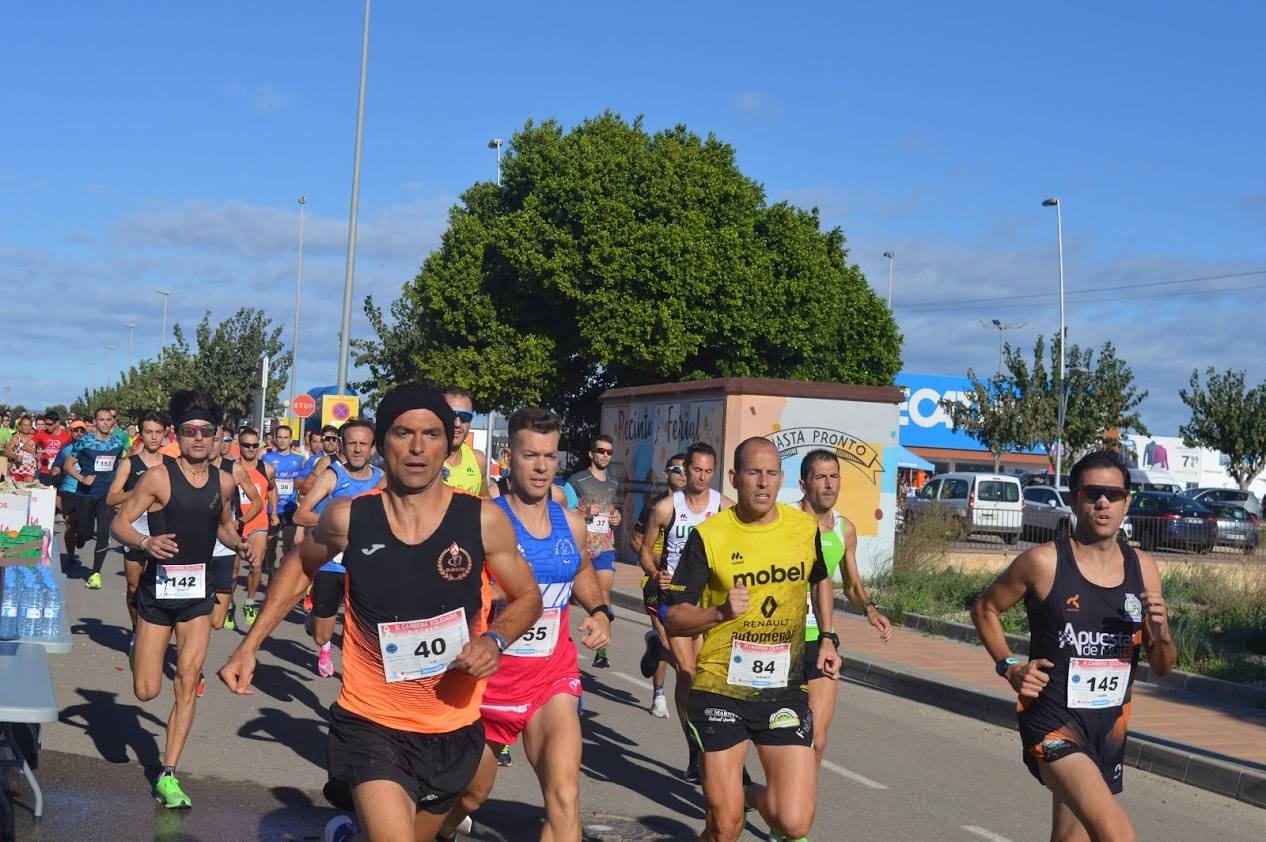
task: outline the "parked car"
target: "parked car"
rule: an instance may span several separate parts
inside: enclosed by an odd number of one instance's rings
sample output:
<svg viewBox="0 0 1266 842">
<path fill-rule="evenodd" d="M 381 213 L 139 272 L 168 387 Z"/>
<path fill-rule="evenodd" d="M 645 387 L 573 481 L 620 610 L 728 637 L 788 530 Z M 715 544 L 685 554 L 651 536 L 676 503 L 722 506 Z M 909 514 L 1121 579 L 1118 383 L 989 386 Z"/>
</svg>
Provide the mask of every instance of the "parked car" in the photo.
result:
<svg viewBox="0 0 1266 842">
<path fill-rule="evenodd" d="M 1249 511 L 1242 506 L 1232 503 L 1210 503 L 1208 507 L 1214 511 L 1217 522 L 1217 545 L 1241 549 L 1246 554 L 1252 554 L 1257 547 L 1259 538 L 1257 524 Z"/>
<path fill-rule="evenodd" d="M 1218 528 L 1214 512 L 1202 503 L 1176 494 L 1143 491 L 1135 494 L 1129 509 L 1129 517 L 1133 525 L 1134 536 L 1143 549 L 1173 548 L 1204 553 L 1210 552 L 1217 542 Z"/>
<path fill-rule="evenodd" d="M 912 498 L 908 498 L 903 516 L 907 529 L 922 515 L 934 511 L 956 519 L 963 537 L 974 535 L 997 535 L 1007 544 L 1014 544 L 1019 540 L 1023 519 L 1020 481 L 1016 476 L 987 473 L 956 472 L 933 477 Z"/>
<path fill-rule="evenodd" d="M 1070 490 L 1066 487 L 1053 488 L 1048 486 L 1031 485 L 1024 488 L 1023 534 L 1023 540 L 1038 542 L 1051 540 L 1057 537 L 1071 533 L 1076 524 L 1076 516 L 1071 505 L 1073 501 Z M 1127 541 L 1133 538 L 1132 523 L 1127 515 L 1118 532 Z"/>
<path fill-rule="evenodd" d="M 1185 488 L 1173 475 L 1166 471 L 1154 469 L 1143 469 L 1129 468 L 1131 488 L 1138 491 L 1178 493 Z"/>
<path fill-rule="evenodd" d="M 1227 488 L 1200 487 L 1183 490 L 1180 494 L 1208 505 L 1219 504 L 1236 504 L 1248 511 L 1257 521 L 1263 517 L 1263 505 L 1253 492 Z"/>
</svg>

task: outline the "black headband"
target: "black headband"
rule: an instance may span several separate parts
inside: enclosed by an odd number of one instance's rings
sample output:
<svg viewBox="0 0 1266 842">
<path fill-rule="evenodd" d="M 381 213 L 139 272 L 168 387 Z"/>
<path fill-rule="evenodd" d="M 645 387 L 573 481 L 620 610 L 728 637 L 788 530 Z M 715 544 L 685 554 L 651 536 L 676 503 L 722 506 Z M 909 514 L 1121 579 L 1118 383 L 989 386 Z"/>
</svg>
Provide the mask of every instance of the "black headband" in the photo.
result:
<svg viewBox="0 0 1266 842">
<path fill-rule="evenodd" d="M 179 435 L 179 427 L 190 421 L 205 421 L 209 423 L 214 430 L 218 425 L 218 420 L 208 410 L 200 409 L 192 409 L 174 420 L 174 425 Z"/>
<path fill-rule="evenodd" d="M 446 436 L 446 447 L 452 439 L 455 421 L 453 413 L 443 393 L 432 384 L 419 382 L 406 384 L 397 387 L 387 394 L 378 405 L 374 439 L 379 452 L 383 452 L 387 434 L 394 424 L 395 420 L 405 413 L 417 409 L 426 409 L 437 415 L 444 427 Z"/>
</svg>

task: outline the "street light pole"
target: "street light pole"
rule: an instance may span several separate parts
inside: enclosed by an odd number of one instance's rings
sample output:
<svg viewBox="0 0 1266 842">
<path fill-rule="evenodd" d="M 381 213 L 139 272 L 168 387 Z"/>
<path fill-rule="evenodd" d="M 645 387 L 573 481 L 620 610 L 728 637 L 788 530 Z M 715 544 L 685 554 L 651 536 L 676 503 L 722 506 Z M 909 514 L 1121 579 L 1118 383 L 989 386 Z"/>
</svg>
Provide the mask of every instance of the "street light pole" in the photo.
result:
<svg viewBox="0 0 1266 842">
<path fill-rule="evenodd" d="M 883 253 L 888 260 L 888 293 L 887 302 L 891 311 L 893 298 L 893 265 L 895 254 L 895 250 L 888 250 Z"/>
<path fill-rule="evenodd" d="M 113 345 L 108 344 L 105 346 L 107 353 L 105 384 L 108 388 L 111 384 L 112 372 L 112 353 L 114 349 Z"/>
<path fill-rule="evenodd" d="M 296 394 L 297 374 L 297 365 L 299 345 L 300 303 L 303 258 L 304 230 L 304 207 L 307 199 L 301 194 L 298 198 L 299 212 L 299 231 L 295 302 L 295 312 L 292 339 L 292 356 L 288 411 L 289 418 L 294 419 L 293 402 Z"/>
<path fill-rule="evenodd" d="M 501 138 L 493 138 L 488 142 L 488 147 L 495 150 L 496 158 L 496 183 L 499 188 L 501 185 L 501 167 L 500 163 L 501 153 L 501 149 L 503 142 Z"/>
<path fill-rule="evenodd" d="M 349 217 L 349 229 L 339 355 L 337 387 L 339 396 L 346 394 L 348 362 L 350 350 L 350 327 L 354 277 L 361 156 L 363 131 L 365 96 L 371 1 L 365 0 L 360 75 L 354 157 L 352 190 Z"/>
<path fill-rule="evenodd" d="M 1057 426 L 1058 428 L 1055 473 L 1055 484 L 1059 487 L 1062 476 L 1062 440 L 1066 401 L 1063 386 L 1065 377 L 1066 339 L 1064 289 L 1064 266 L 1062 236 L 1062 207 L 1059 198 L 1048 198 L 1041 203 L 1045 207 L 1055 207 L 1057 216 L 1057 229 L 1059 272 L 1059 340 L 1060 353 L 1059 360 L 1059 400 Z"/>
<path fill-rule="evenodd" d="M 162 329 L 159 355 L 161 356 L 166 343 L 166 332 L 168 305 L 168 301 L 172 291 L 168 289 L 159 289 L 155 291 L 163 298 L 162 325 Z"/>
<path fill-rule="evenodd" d="M 999 330 L 999 352 L 998 373 L 1000 373 L 1003 362 L 1004 344 L 1004 332 L 1010 330 L 1019 330 L 1026 326 L 1028 322 L 1016 324 L 1004 324 L 998 319 L 994 319 L 989 322 L 981 320 L 980 325 L 984 328 L 989 329 L 993 328 Z"/>
<path fill-rule="evenodd" d="M 124 324 L 129 328 L 128 359 L 128 370 L 130 370 L 132 366 L 133 352 L 135 322 L 129 322 Z"/>
</svg>

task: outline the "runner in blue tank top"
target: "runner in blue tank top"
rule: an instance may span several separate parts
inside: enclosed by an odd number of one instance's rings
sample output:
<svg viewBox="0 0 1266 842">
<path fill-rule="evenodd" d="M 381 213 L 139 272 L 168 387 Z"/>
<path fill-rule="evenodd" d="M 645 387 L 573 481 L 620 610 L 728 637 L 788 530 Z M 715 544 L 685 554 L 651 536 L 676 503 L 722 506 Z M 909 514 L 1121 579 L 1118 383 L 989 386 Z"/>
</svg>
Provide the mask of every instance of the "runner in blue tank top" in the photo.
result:
<svg viewBox="0 0 1266 842">
<path fill-rule="evenodd" d="M 278 556 L 277 552 L 279 544 L 282 556 L 292 549 L 297 539 L 297 527 L 292 520 L 298 505 L 298 491 L 296 484 L 303 472 L 304 458 L 292 450 L 292 432 L 289 426 L 279 425 L 274 432 L 274 441 L 276 449 L 264 454 L 260 459 L 274 468 L 277 497 L 277 517 L 280 523 L 276 529 L 270 529 L 264 565 L 269 572 L 274 568 Z"/>
<path fill-rule="evenodd" d="M 374 429 L 372 422 L 358 419 L 349 422 L 342 428 L 341 435 L 347 458 L 347 464 L 333 462 L 330 470 L 322 471 L 297 508 L 293 520 L 300 527 L 315 527 L 321 513 L 332 499 L 343 497 L 353 498 L 374 490 L 382 480 L 382 472 L 368 463 L 373 451 Z M 333 634 L 338 607 L 343 598 L 345 569 L 340 555 L 320 567 L 314 578 L 312 588 L 313 607 L 306 625 L 320 648 L 317 666 L 318 673 L 326 678 L 334 674 L 330 640 Z"/>
<path fill-rule="evenodd" d="M 1152 673 L 1163 676 L 1172 670 L 1177 659 L 1156 562 L 1147 552 L 1137 551 L 1116 537 L 1129 506 L 1130 472 L 1116 451 L 1102 450 L 1086 455 L 1074 466 L 1069 477 L 1076 524 L 1072 535 L 1028 550 L 1015 559 L 982 596 L 972 611 L 974 624 L 999 673 L 1018 695 L 1017 715 L 1024 761 L 1033 775 L 1052 792 L 1052 839 L 1135 839 L 1132 823 L 1115 797 L 1121 789 L 1133 670 L 1143 647 Z M 1009 651 L 1000 616 L 1023 598 L 1031 632 L 1029 660 L 1023 664 Z"/>
</svg>

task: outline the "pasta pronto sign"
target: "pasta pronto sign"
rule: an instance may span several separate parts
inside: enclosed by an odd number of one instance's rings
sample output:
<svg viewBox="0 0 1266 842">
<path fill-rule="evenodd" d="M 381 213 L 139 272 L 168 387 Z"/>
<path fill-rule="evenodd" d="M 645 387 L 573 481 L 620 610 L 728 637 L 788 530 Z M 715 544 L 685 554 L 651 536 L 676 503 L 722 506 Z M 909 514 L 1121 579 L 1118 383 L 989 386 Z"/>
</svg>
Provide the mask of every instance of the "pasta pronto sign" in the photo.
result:
<svg viewBox="0 0 1266 842">
<path fill-rule="evenodd" d="M 839 459 L 860 471 L 872 482 L 877 482 L 879 475 L 883 472 L 882 455 L 865 442 L 848 433 L 830 428 L 816 427 L 793 427 L 772 432 L 766 436 L 778 449 L 780 458 L 784 459 L 816 449 L 825 449 L 835 453 Z"/>
</svg>

